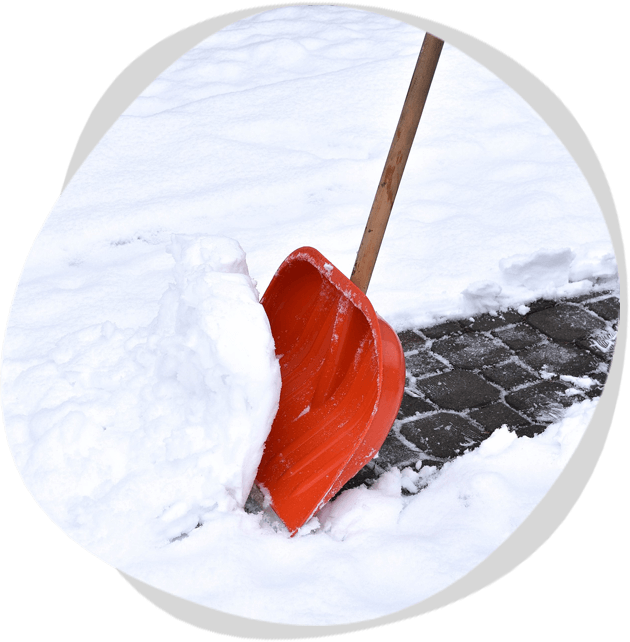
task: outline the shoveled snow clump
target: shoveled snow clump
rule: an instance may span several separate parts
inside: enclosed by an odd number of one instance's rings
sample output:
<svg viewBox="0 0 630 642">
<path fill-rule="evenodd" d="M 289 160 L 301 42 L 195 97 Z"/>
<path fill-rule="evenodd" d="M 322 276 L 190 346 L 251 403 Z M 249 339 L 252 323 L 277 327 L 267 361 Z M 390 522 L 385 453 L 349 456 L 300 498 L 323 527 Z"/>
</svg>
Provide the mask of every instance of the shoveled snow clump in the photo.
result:
<svg viewBox="0 0 630 642">
<path fill-rule="evenodd" d="M 174 280 L 161 298 L 158 315 L 148 327 L 122 330 L 109 321 L 65 335 L 57 344 L 49 359 L 24 370 L 19 376 L 22 395 L 4 403 L 8 422 L 21 424 L 21 434 L 12 445 L 26 483 L 51 517 L 79 542 L 114 565 L 126 557 L 126 549 L 161 546 L 202 524 L 211 512 L 236 510 L 244 504 L 253 482 L 279 398 L 280 375 L 268 322 L 247 269 L 244 253 L 236 241 L 223 237 L 174 236 L 168 250 L 175 258 Z"/>
</svg>

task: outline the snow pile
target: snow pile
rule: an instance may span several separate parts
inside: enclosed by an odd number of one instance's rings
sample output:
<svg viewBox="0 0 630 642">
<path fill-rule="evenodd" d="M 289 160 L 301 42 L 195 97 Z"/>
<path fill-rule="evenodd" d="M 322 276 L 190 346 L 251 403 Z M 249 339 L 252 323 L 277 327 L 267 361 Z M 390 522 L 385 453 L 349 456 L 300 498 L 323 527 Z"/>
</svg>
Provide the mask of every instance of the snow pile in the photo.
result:
<svg viewBox="0 0 630 642">
<path fill-rule="evenodd" d="M 14 381 L 20 398 L 5 397 L 5 415 L 8 425 L 21 425 L 20 433 L 11 432 L 12 445 L 26 483 L 46 511 L 74 538 L 112 563 L 121 561 L 131 547 L 163 545 L 202 524 L 213 511 L 231 511 L 243 505 L 250 491 L 279 399 L 280 375 L 268 322 L 247 269 L 244 253 L 235 240 L 219 237 L 174 236 L 169 249 L 175 260 L 175 281 L 162 296 L 157 317 L 148 327 L 122 330 L 109 321 L 64 336 L 43 362 L 23 369 Z"/>
<path fill-rule="evenodd" d="M 503 259 L 499 263 L 500 268 L 507 282 L 524 286 L 532 290 L 563 286 L 568 283 L 570 266 L 575 258 L 575 254 L 569 247 L 564 249 L 552 251 L 542 250 L 531 255 L 518 255 Z"/>
<path fill-rule="evenodd" d="M 491 281 L 472 282 L 462 293 L 464 301 L 464 310 L 466 315 L 487 312 L 495 312 L 501 308 L 502 303 L 501 296 L 502 288 L 498 284 Z"/>
<path fill-rule="evenodd" d="M 612 253 L 599 251 L 594 247 L 589 248 L 587 253 L 578 259 L 575 250 L 566 247 L 554 249 L 544 248 L 532 253 L 511 255 L 500 259 L 498 263 L 501 285 L 494 281 L 475 281 L 462 291 L 462 316 L 486 312 L 495 313 L 500 309 L 519 307 L 526 313 L 528 309 L 521 302 L 529 302 L 541 297 L 554 298 L 582 295 L 597 289 L 617 287 L 617 266 Z"/>
</svg>

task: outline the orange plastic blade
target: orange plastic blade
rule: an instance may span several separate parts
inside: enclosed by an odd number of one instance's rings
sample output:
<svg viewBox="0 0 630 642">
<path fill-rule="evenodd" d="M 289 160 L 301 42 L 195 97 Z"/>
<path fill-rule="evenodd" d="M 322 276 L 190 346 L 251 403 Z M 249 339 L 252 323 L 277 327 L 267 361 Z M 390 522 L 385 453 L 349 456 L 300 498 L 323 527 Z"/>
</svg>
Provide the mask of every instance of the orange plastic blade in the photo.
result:
<svg viewBox="0 0 630 642">
<path fill-rule="evenodd" d="M 279 407 L 267 441 L 257 475 L 257 483 L 269 493 L 272 507 L 293 534 L 377 453 L 392 426 L 402 399 L 405 377 L 405 364 L 401 344 L 392 328 L 376 314 L 367 297 L 345 276 L 314 248 L 304 247 L 292 253 L 281 265 L 261 300 L 268 316 L 281 369 L 282 385 Z"/>
</svg>

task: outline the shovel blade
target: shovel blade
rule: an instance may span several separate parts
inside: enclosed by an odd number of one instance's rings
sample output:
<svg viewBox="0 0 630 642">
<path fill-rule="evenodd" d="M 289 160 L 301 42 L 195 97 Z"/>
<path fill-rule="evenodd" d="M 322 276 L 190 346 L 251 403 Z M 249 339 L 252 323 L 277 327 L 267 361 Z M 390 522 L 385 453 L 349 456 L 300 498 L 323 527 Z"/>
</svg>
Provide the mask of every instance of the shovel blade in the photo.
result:
<svg viewBox="0 0 630 642">
<path fill-rule="evenodd" d="M 367 297 L 344 275 L 313 248 L 304 247 L 293 252 L 281 265 L 261 300 L 268 316 L 281 368 L 282 386 L 278 411 L 267 440 L 257 475 L 257 484 L 267 492 L 273 509 L 293 534 L 376 455 L 392 426 L 402 399 L 405 377 L 404 357 L 398 337 L 391 327 L 377 315 Z"/>
</svg>

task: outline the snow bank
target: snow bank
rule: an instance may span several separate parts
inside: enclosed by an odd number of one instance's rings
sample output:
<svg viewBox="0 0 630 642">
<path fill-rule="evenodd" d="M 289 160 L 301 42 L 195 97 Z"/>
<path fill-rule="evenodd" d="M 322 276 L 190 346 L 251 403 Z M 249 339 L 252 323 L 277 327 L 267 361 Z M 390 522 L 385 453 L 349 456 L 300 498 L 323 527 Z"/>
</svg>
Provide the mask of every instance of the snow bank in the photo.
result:
<svg viewBox="0 0 630 642">
<path fill-rule="evenodd" d="M 142 580 L 177 595 L 229 613 L 266 621 L 307 625 L 329 625 L 373 619 L 410 606 L 442 590 L 471 570 L 507 539 L 539 503 L 563 469 L 582 436 L 597 402 L 588 400 L 570 407 L 564 418 L 533 438 L 519 437 L 504 427 L 494 432 L 478 449 L 466 453 L 437 471 L 433 466 L 388 471 L 372 488 L 360 487 L 343 492 L 335 501 L 326 505 L 293 539 L 271 514 L 228 513 L 190 533 L 189 537 L 156 551 L 144 551 L 123 570 Z"/>
<path fill-rule="evenodd" d="M 524 304 L 542 297 L 552 299 L 582 295 L 608 289 L 618 290 L 617 266 L 612 253 L 594 244 L 579 255 L 569 247 L 553 249 L 544 248 L 528 254 L 518 254 L 506 256 L 498 261 L 499 283 L 492 281 L 475 281 L 462 291 L 461 296 L 462 302 L 461 311 L 452 315 L 457 317 L 486 312 L 495 313 L 500 309 L 521 308 L 525 314 L 528 310 Z"/>
<path fill-rule="evenodd" d="M 527 287 L 532 290 L 543 289 L 550 287 L 558 287 L 568 283 L 570 267 L 576 255 L 569 247 L 559 250 L 541 250 L 531 255 L 516 255 L 499 261 L 499 266 L 507 282 Z"/>
<path fill-rule="evenodd" d="M 16 376 L 12 386 L 20 393 L 5 397 L 5 415 L 14 452 L 25 482 L 47 513 L 76 540 L 114 565 L 140 546 L 159 547 L 204 523 L 213 512 L 231 511 L 243 505 L 250 491 L 279 399 L 280 375 L 268 322 L 247 269 L 244 253 L 236 241 L 221 237 L 174 236 L 168 249 L 175 259 L 174 280 L 161 298 L 158 315 L 148 327 L 122 330 L 109 321 L 65 335 L 41 362 L 34 364 L 6 363 L 4 377 Z"/>
</svg>

